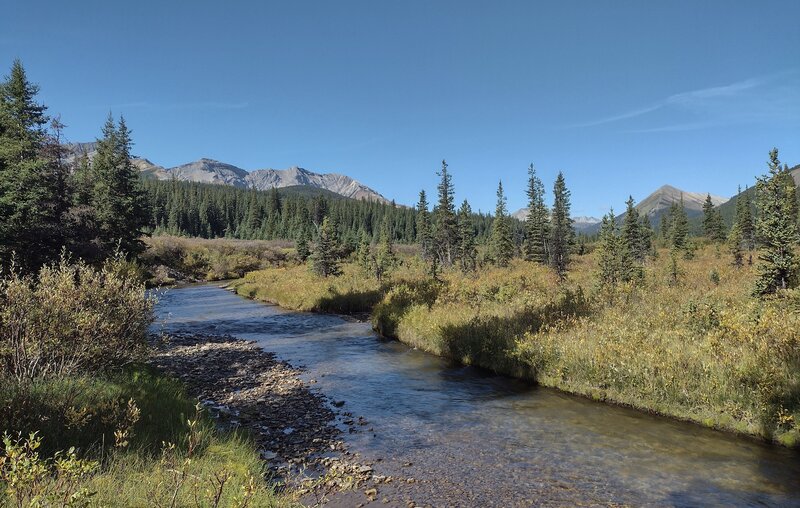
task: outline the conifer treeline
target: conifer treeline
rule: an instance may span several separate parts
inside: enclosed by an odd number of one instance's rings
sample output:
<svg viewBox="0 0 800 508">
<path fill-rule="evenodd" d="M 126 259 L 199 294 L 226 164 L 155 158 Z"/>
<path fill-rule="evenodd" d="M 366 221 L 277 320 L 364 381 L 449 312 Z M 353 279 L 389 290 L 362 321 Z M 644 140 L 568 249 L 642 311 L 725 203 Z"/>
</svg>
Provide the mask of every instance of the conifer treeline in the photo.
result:
<svg viewBox="0 0 800 508">
<path fill-rule="evenodd" d="M 257 191 L 219 185 L 190 182 L 144 180 L 143 185 L 153 212 L 150 223 L 154 233 L 194 236 L 206 238 L 224 237 L 265 240 L 280 239 L 300 240 L 304 238 L 308 241 L 316 237 L 323 220 L 327 215 L 336 225 L 342 242 L 355 248 L 364 234 L 370 242 L 377 241 L 385 224 L 393 242 L 412 244 L 418 241 L 419 217 L 416 209 L 364 200 L 353 200 L 331 195 L 310 195 L 290 190 L 272 189 L 268 191 Z M 480 242 L 489 236 L 492 220 L 490 215 L 470 213 L 469 222 Z"/>
</svg>

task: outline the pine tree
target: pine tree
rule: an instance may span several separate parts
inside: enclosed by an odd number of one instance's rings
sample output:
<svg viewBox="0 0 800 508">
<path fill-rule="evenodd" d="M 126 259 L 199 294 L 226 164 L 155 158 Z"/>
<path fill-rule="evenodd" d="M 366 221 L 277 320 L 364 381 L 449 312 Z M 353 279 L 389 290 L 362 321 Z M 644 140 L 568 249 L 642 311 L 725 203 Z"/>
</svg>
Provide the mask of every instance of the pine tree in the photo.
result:
<svg viewBox="0 0 800 508">
<path fill-rule="evenodd" d="M 679 250 L 686 250 L 688 246 L 687 244 L 689 227 L 688 222 L 688 218 L 686 214 L 683 201 L 682 195 L 679 203 L 673 202 L 670 208 L 669 215 L 669 236 L 670 242 L 673 248 Z"/>
<path fill-rule="evenodd" d="M 460 266 L 463 272 L 470 272 L 476 270 L 477 260 L 477 253 L 475 235 L 471 219 L 472 215 L 472 210 L 467 200 L 464 200 L 459 210 L 457 218 L 458 234 L 458 257 L 460 262 Z"/>
<path fill-rule="evenodd" d="M 457 224 L 454 201 L 454 189 L 452 181 L 452 177 L 448 171 L 448 165 L 443 159 L 441 169 L 437 174 L 441 177 L 437 188 L 438 192 L 438 202 L 433 211 L 434 223 L 434 238 L 435 250 L 439 260 L 439 264 L 446 267 L 452 266 L 456 257 L 457 235 Z"/>
<path fill-rule="evenodd" d="M 335 224 L 329 217 L 325 217 L 322 221 L 320 228 L 319 235 L 314 251 L 311 256 L 311 266 L 313 272 L 322 277 L 337 276 L 341 274 L 339 251 L 340 247 L 338 232 Z"/>
<path fill-rule="evenodd" d="M 527 260 L 545 264 L 549 262 L 548 244 L 549 240 L 549 213 L 544 201 L 544 187 L 542 182 L 538 177 L 532 163 L 528 170 L 528 186 L 527 190 L 528 202 L 528 215 L 525 221 L 525 228 L 524 253 Z"/>
<path fill-rule="evenodd" d="M 139 175 L 131 162 L 130 150 L 132 145 L 130 134 L 123 117 L 115 127 L 113 116 L 109 115 L 103 130 L 103 138 L 98 141 L 96 154 L 92 162 L 92 173 L 94 180 L 91 202 L 99 229 L 97 242 L 101 247 L 103 256 L 109 256 L 119 249 L 123 254 L 135 256 L 144 250 L 144 245 L 140 238 L 149 222 L 150 214 L 147 207 L 146 196 L 141 188 Z"/>
<path fill-rule="evenodd" d="M 508 214 L 506 197 L 505 197 L 501 181 L 498 186 L 496 210 L 491 233 L 491 255 L 494 262 L 499 266 L 503 267 L 507 266 L 514 254 L 514 246 L 510 221 Z"/>
<path fill-rule="evenodd" d="M 796 194 L 795 184 L 788 171 L 781 168 L 777 149 L 773 148 L 769 155 L 770 159 L 768 164 L 769 174 L 758 179 L 756 190 L 757 194 L 758 212 L 756 227 L 759 242 L 763 247 L 760 256 L 759 274 L 754 291 L 754 295 L 763 296 L 790 287 L 795 283 L 797 269 L 794 257 L 794 248 L 798 241 Z"/>
<path fill-rule="evenodd" d="M 649 215 L 645 214 L 640 218 L 640 236 L 642 244 L 642 251 L 647 255 L 648 253 L 652 254 L 655 252 L 654 239 L 654 233 Z"/>
<path fill-rule="evenodd" d="M 628 251 L 632 257 L 641 263 L 643 261 L 649 249 L 647 245 L 644 236 L 646 234 L 641 222 L 638 209 L 635 208 L 632 196 L 630 196 L 626 203 L 626 211 L 622 229 L 622 238 Z"/>
<path fill-rule="evenodd" d="M 66 165 L 60 160 L 63 150 L 59 140 L 54 140 L 45 129 L 49 118 L 45 115 L 46 107 L 35 101 L 40 88 L 29 81 L 20 60 L 15 60 L 12 66 L 10 75 L 0 85 L 0 218 L 0 268 L 9 263 L 13 252 L 17 254 L 15 262 L 25 270 L 34 270 L 47 261 L 57 256 L 64 239 L 60 221 L 68 202 L 64 184 L 66 180 Z"/>
<path fill-rule="evenodd" d="M 372 255 L 370 241 L 366 232 L 367 231 L 361 230 L 360 239 L 356 254 L 356 261 L 359 267 L 366 273 L 372 275 Z"/>
<path fill-rule="evenodd" d="M 396 266 L 398 261 L 394 251 L 393 240 L 393 234 L 388 220 L 385 220 L 381 230 L 381 240 L 376 254 L 375 254 L 373 263 L 375 276 L 380 284 L 393 270 Z"/>
<path fill-rule="evenodd" d="M 613 210 L 603 218 L 599 235 L 598 260 L 598 278 L 600 286 L 605 290 L 612 291 L 621 283 L 632 281 L 635 271 L 633 258 L 628 245 L 629 240 L 625 237 L 624 229 L 622 235 L 618 230 Z M 638 227 L 638 218 L 635 223 Z"/>
<path fill-rule="evenodd" d="M 298 228 L 299 231 L 296 246 L 297 255 L 301 262 L 305 262 L 311 254 L 310 243 L 312 239 L 312 224 L 307 209 L 303 208 L 303 210 L 300 214 Z"/>
<path fill-rule="evenodd" d="M 554 185 L 554 200 L 551 225 L 550 244 L 551 264 L 561 281 L 565 280 L 570 261 L 570 253 L 574 237 L 574 231 L 570 214 L 570 192 L 566 186 L 563 173 L 559 172 Z"/>
<path fill-rule="evenodd" d="M 715 242 L 719 242 L 725 240 L 724 223 L 720 212 L 713 204 L 710 194 L 707 194 L 707 196 L 703 206 L 703 226 L 706 237 Z"/>
<path fill-rule="evenodd" d="M 736 203 L 736 208 L 735 225 L 738 226 L 745 248 L 751 252 L 755 247 L 755 229 L 753 220 L 752 207 L 749 194 L 746 190 L 743 194 L 741 191 L 740 187 Z"/>
<path fill-rule="evenodd" d="M 419 201 L 417 205 L 416 234 L 423 260 L 428 261 L 434 256 L 433 236 L 430 213 L 428 209 L 428 204 L 425 191 L 421 190 L 419 194 Z"/>
</svg>

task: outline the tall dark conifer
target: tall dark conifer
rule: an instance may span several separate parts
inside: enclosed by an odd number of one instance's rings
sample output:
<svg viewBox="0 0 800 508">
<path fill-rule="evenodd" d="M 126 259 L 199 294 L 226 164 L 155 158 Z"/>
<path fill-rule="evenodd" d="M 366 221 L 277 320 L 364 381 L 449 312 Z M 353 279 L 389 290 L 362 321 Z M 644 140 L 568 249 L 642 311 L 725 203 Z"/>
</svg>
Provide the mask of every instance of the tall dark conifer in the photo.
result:
<svg viewBox="0 0 800 508">
<path fill-rule="evenodd" d="M 448 170 L 448 165 L 443 159 L 441 169 L 437 174 L 441 177 L 437 188 L 438 192 L 438 202 L 433 211 L 434 225 L 434 243 L 440 265 L 448 267 L 452 265 L 456 259 L 457 235 L 457 224 L 454 201 L 454 188 L 451 175 Z"/>
<path fill-rule="evenodd" d="M 549 262 L 548 244 L 549 240 L 549 213 L 544 201 L 544 185 L 537 175 L 532 163 L 528 170 L 528 185 L 527 189 L 528 205 L 528 214 L 525 220 L 524 256 L 527 260 L 545 264 Z"/>
<path fill-rule="evenodd" d="M 514 254 L 514 245 L 510 220 L 507 209 L 507 203 L 503 189 L 502 182 L 499 182 L 497 192 L 497 201 L 495 215 L 493 223 L 490 242 L 491 256 L 495 264 L 502 267 L 507 266 Z"/>
<path fill-rule="evenodd" d="M 626 212 L 622 227 L 622 239 L 629 253 L 636 261 L 640 262 L 644 261 L 649 249 L 648 242 L 646 238 L 647 233 L 631 195 L 629 198 L 626 202 Z"/>
<path fill-rule="evenodd" d="M 419 243 L 421 255 L 424 260 L 429 261 L 434 254 L 434 242 L 433 235 L 430 212 L 429 212 L 427 199 L 425 191 L 421 190 L 419 194 L 419 201 L 417 205 L 416 231 L 417 243 Z"/>
<path fill-rule="evenodd" d="M 60 139 L 56 140 L 46 131 L 47 119 L 45 106 L 37 102 L 38 86 L 30 82 L 20 61 L 16 60 L 12 66 L 10 74 L 0 86 L 0 267 L 7 266 L 15 251 L 17 265 L 28 270 L 34 270 L 43 263 L 57 256 L 63 241 L 60 219 L 66 208 L 68 197 L 65 191 L 65 164 L 60 160 L 61 152 Z"/>
<path fill-rule="evenodd" d="M 561 281 L 565 280 L 569 266 L 571 250 L 574 239 L 574 231 L 570 214 L 570 192 L 566 186 L 563 172 L 559 172 L 554 185 L 554 199 L 551 223 L 550 246 L 550 263 Z"/>
<path fill-rule="evenodd" d="M 759 257 L 759 276 L 755 284 L 754 294 L 762 296 L 791 287 L 796 283 L 797 273 L 794 251 L 798 241 L 796 190 L 794 182 L 788 171 L 781 168 L 777 148 L 770 150 L 768 166 L 769 174 L 759 178 L 756 186 L 758 210 L 756 229 L 759 243 L 762 247 Z"/>
<path fill-rule="evenodd" d="M 477 260 L 477 251 L 476 247 L 475 234 L 472 223 L 472 210 L 466 198 L 459 209 L 457 220 L 458 230 L 458 256 L 461 269 L 465 272 L 470 272 L 476 270 Z"/>
<path fill-rule="evenodd" d="M 111 255 L 118 249 L 127 255 L 135 255 L 145 250 L 141 237 L 150 219 L 146 197 L 140 185 L 139 175 L 130 159 L 132 142 L 129 129 L 122 117 L 116 126 L 110 114 L 103 129 L 103 138 L 97 141 L 97 152 L 92 161 L 93 188 L 91 202 L 99 229 L 97 242 L 101 247 L 103 255 Z M 189 209 L 188 202 L 185 209 Z"/>
</svg>

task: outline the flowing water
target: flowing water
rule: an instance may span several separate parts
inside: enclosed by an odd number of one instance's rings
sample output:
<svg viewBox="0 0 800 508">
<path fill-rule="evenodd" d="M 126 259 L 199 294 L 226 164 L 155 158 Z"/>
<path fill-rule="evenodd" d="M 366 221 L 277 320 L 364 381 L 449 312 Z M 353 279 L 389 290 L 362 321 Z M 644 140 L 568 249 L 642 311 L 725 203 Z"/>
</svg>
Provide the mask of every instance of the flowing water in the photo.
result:
<svg viewBox="0 0 800 508">
<path fill-rule="evenodd" d="M 800 453 L 683 423 L 578 398 L 472 368 L 456 366 L 447 361 L 376 336 L 368 324 L 351 322 L 336 316 L 294 312 L 242 298 L 210 284 L 171 290 L 161 296 L 157 314 L 164 329 L 226 334 L 254 341 L 296 366 L 306 367 L 305 378 L 317 380 L 315 386 L 332 399 L 346 401 L 343 409 L 370 421 L 364 431 L 344 436 L 351 449 L 376 462 L 376 471 L 418 479 L 415 495 L 434 505 L 487 506 L 524 506 L 536 504 L 629 504 L 633 505 L 800 506 Z"/>
</svg>

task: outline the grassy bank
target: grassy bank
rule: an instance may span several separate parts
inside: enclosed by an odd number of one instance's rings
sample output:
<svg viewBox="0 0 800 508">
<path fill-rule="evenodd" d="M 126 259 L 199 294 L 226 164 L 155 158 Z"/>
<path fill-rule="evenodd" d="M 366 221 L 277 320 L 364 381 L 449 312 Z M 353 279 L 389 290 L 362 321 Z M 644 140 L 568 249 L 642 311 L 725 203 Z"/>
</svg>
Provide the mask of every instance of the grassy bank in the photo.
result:
<svg viewBox="0 0 800 508">
<path fill-rule="evenodd" d="M 724 429 L 772 439 L 787 445 L 796 445 L 800 436 L 800 348 L 797 331 L 800 327 L 800 294 L 790 292 L 767 302 L 750 298 L 755 268 L 736 268 L 712 246 L 706 246 L 692 260 L 680 260 L 678 284 L 671 282 L 669 255 L 665 250 L 645 267 L 644 281 L 636 287 L 623 287 L 612 293 L 596 290 L 594 254 L 576 258 L 567 284 L 560 286 L 548 269 L 519 260 L 506 269 L 488 268 L 473 276 L 447 271 L 438 283 L 430 280 L 412 259 L 380 288 L 374 281 L 365 282 L 355 266 L 347 266 L 343 278 L 316 279 L 303 267 L 266 270 L 247 275 L 236 288 L 240 294 L 301 310 L 341 311 L 347 308 L 369 309 L 371 301 L 373 325 L 381 333 L 427 351 L 571 392 Z"/>
<path fill-rule="evenodd" d="M 23 275 L 13 272 L 0 280 L 0 436 L 0 506 L 285 506 L 290 503 L 269 488 L 256 447 L 244 435 L 217 431 L 211 421 L 201 413 L 180 384 L 144 366 L 148 355 L 147 333 L 155 302 L 138 280 L 126 276 L 130 263 L 113 260 L 99 268 L 63 260 L 56 265 L 43 267 L 37 274 Z"/>
<path fill-rule="evenodd" d="M 0 387 L 0 425 L 14 441 L 20 434 L 25 441 L 33 431 L 41 440 L 38 450 L 30 450 L 27 459 L 38 452 L 40 461 L 16 461 L 22 467 L 12 474 L 7 467 L 0 484 L 10 505 L 21 499 L 29 504 L 36 496 L 76 497 L 78 506 L 288 506 L 289 502 L 272 491 L 264 481 L 262 463 L 255 448 L 245 435 L 217 431 L 209 418 L 196 412 L 196 400 L 186 395 L 181 384 L 145 367 L 134 367 L 111 376 L 95 377 L 73 377 L 22 384 L 4 381 Z M 87 468 L 67 481 L 55 463 L 45 458 L 74 446 L 76 454 Z M 4 452 L 10 467 L 11 447 L 6 446 Z"/>
<path fill-rule="evenodd" d="M 167 285 L 183 279 L 209 281 L 239 278 L 250 271 L 271 267 L 282 266 L 293 259 L 289 248 L 293 243 L 285 241 L 265 241 L 228 239 L 222 238 L 214 239 L 189 238 L 170 236 L 145 237 L 147 249 L 141 256 L 140 261 L 149 273 L 151 285 Z"/>
</svg>

